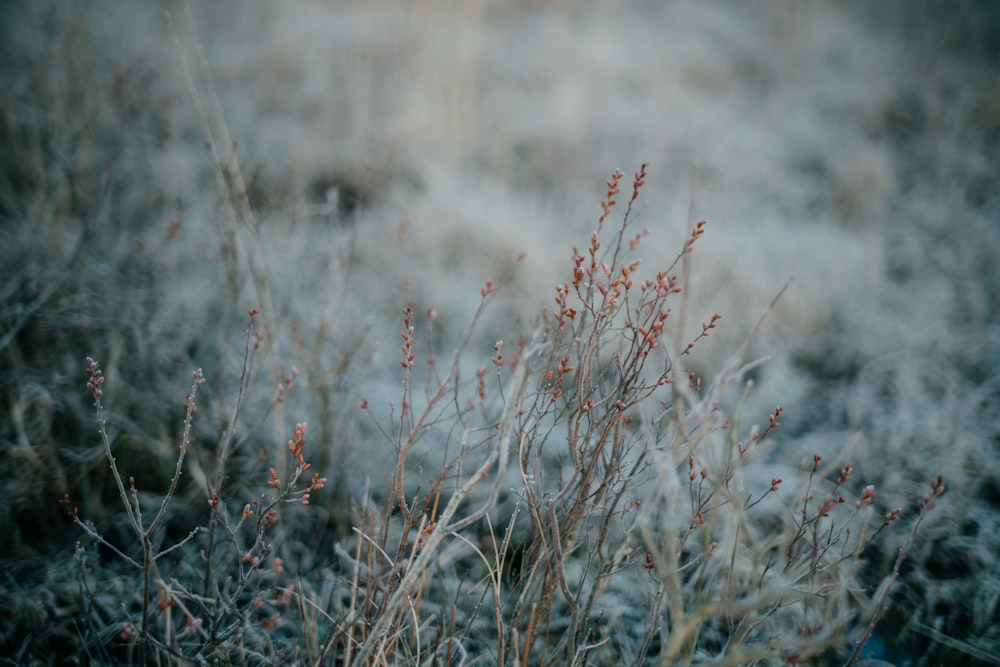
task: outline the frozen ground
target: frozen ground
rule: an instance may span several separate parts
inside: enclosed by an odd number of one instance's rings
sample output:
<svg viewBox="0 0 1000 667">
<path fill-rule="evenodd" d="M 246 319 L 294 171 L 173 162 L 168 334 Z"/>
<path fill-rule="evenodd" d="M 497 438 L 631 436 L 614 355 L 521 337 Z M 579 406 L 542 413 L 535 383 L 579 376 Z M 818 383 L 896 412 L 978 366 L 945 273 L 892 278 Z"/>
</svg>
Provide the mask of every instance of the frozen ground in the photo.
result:
<svg viewBox="0 0 1000 667">
<path fill-rule="evenodd" d="M 58 223 L 59 207 L 23 204 L 63 161 L 82 173 L 77 183 L 92 204 L 94 236 L 102 245 L 79 269 L 120 287 L 152 271 L 151 298 L 111 304 L 150 319 L 144 334 L 173 340 L 144 357 L 160 373 L 174 372 L 186 340 L 218 339 L 216 315 L 226 300 L 218 189 L 181 52 L 222 156 L 230 155 L 223 120 L 255 204 L 284 361 L 300 366 L 313 387 L 322 386 L 341 360 L 336 349 L 367 326 L 365 394 L 374 405 L 390 400 L 396 379 L 380 373 L 394 364 L 402 303 L 438 311 L 438 354 L 444 356 L 478 302 L 480 286 L 488 279 L 501 283 L 501 298 L 474 340 L 483 359 L 496 339 L 523 336 L 570 266 L 570 248 L 588 242 L 610 172 L 651 163 L 636 225 L 651 230 L 641 252 L 648 269 L 672 258 L 687 233 L 689 210 L 709 224 L 694 256 L 694 322 L 719 311 L 724 325 L 705 353 L 720 359 L 738 343 L 783 284 L 792 282 L 752 349 L 771 360 L 761 369 L 754 411 L 784 405 L 789 467 L 814 450 L 833 456 L 860 431 L 854 466 L 891 507 L 920 492 L 932 475 L 944 474 L 950 490 L 908 564 L 890 615 L 920 651 L 939 641 L 961 641 L 957 655 L 984 660 L 1000 646 L 1000 320 L 1000 164 L 1000 9 L 990 2 L 856 2 L 347 2 L 243 3 L 154 3 L 141 8 L 115 3 L 13 3 L 2 9 L 6 146 L 2 217 L 4 283 L 36 285 L 59 279 L 80 232 L 73 221 Z M 34 379 L 44 393 L 97 345 L 50 351 L 62 361 Z M 368 450 L 336 445 L 358 479 L 379 473 Z M 141 240 L 160 254 L 125 271 L 121 262 Z M 62 304 L 51 328 L 100 316 Z M 360 387 L 330 387 L 324 395 L 355 403 Z M 331 440 L 340 422 L 331 417 L 317 437 Z M 170 244 L 162 241 L 172 217 L 182 224 Z M 127 355 L 127 335 L 103 352 Z M 15 364 L 3 358 L 4 383 L 11 386 Z M 20 321 L 10 307 L 2 326 Z"/>
</svg>

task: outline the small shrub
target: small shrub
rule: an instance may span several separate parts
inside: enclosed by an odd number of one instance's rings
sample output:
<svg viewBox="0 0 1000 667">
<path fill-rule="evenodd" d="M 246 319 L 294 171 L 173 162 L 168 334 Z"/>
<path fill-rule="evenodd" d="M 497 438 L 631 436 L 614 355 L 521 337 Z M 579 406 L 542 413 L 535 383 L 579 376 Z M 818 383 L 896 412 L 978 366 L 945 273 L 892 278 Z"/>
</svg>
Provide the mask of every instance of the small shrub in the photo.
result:
<svg viewBox="0 0 1000 667">
<path fill-rule="evenodd" d="M 165 539 L 163 525 L 175 501 L 192 442 L 197 390 L 205 382 L 201 369 L 194 371 L 191 387 L 184 403 L 185 417 L 174 473 L 164 494 L 155 501 L 141 492 L 134 477 L 122 480 L 102 404 L 104 377 L 97 360 L 87 358 L 88 389 L 95 402 L 101 443 L 120 499 L 130 544 L 117 544 L 80 516 L 68 493 L 59 501 L 81 529 L 97 544 L 111 552 L 123 563 L 125 584 L 116 589 L 122 598 L 104 605 L 105 610 L 120 608 L 126 619 L 116 622 L 130 662 L 172 661 L 188 659 L 226 662 L 239 656 L 266 660 L 284 653 L 279 641 L 263 635 L 279 626 L 282 608 L 290 604 L 295 585 L 285 581 L 282 560 L 273 550 L 272 535 L 288 504 L 308 505 L 312 493 L 323 488 L 326 482 L 306 460 L 306 423 L 297 424 L 285 450 L 272 454 L 265 448 L 249 466 L 234 465 L 234 455 L 248 443 L 248 436 L 237 437 L 237 426 L 256 345 L 254 319 L 259 313 L 251 310 L 238 400 L 230 421 L 214 450 L 214 475 L 204 479 L 204 522 L 192 529 L 188 535 L 172 543 Z M 88 621 L 89 644 L 102 654 L 109 628 L 98 629 L 92 613 Z M 275 404 L 295 379 L 294 372 L 279 389 Z M 92 610 L 99 593 L 87 591 L 87 610 Z M 190 517 L 195 508 L 183 507 L 179 512 Z M 284 476 L 278 474 L 276 466 L 288 471 Z M 77 558 L 85 566 L 84 553 Z M 238 469 L 241 476 L 231 477 Z"/>
</svg>

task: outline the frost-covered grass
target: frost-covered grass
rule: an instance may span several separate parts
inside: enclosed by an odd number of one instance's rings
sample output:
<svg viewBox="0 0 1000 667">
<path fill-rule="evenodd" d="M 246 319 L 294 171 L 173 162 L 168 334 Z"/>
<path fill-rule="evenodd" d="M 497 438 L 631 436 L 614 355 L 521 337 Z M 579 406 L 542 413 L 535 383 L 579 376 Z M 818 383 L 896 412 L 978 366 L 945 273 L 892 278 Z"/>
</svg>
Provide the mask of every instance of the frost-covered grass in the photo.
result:
<svg viewBox="0 0 1000 667">
<path fill-rule="evenodd" d="M 811 661 L 843 662 L 862 633 L 933 478 L 943 474 L 949 488 L 907 552 L 871 643 L 882 660 L 988 664 L 997 651 L 1000 368 L 998 186 L 997 12 L 987 4 L 639 4 L 626 10 L 596 3 L 303 3 L 293 7 L 229 2 L 132 8 L 105 2 L 11 4 L 2 9 L 4 98 L 0 104 L 0 357 L 4 483 L 0 528 L 13 537 L 5 564 L 3 652 L 16 662 L 137 659 L 144 650 L 190 652 L 199 631 L 237 619 L 251 654 L 345 658 L 391 650 L 400 664 L 432 655 L 557 664 L 615 656 L 707 662 L 779 637 L 775 660 L 833 645 Z M 651 163 L 630 215 L 625 241 L 649 228 L 628 261 L 641 260 L 633 289 L 669 266 L 700 219 L 707 233 L 671 272 L 685 291 L 668 303 L 670 334 L 652 355 L 659 367 L 700 376 L 704 387 L 636 399 L 627 438 L 596 437 L 640 334 L 628 300 L 596 348 L 582 319 L 577 341 L 560 339 L 538 313 L 556 314 L 554 285 L 573 284 L 574 245 L 585 258 L 614 166 L 627 170 L 619 205 L 602 229 L 603 251 L 613 248 L 635 168 Z M 800 598 L 771 610 L 747 589 L 785 543 L 789 557 L 817 553 L 808 528 L 830 527 L 836 553 L 871 536 L 845 530 L 868 484 L 872 521 L 901 506 L 903 516 L 860 555 L 805 579 L 774 578 Z M 278 569 L 234 529 L 249 498 L 271 492 L 269 468 L 286 484 L 296 461 L 278 457 L 299 422 L 308 422 L 306 453 L 326 485 L 262 533 Z M 87 355 L 100 359 L 108 437 L 127 493 L 131 475 L 147 522 L 165 493 L 174 498 L 149 540 L 137 537 L 106 461 L 83 371 Z M 740 417 L 736 443 L 782 405 L 781 428 L 767 434 L 768 452 L 734 468 L 704 401 L 717 390 L 719 419 Z M 414 541 L 445 509 L 484 459 L 504 453 L 452 518 L 488 504 L 490 518 L 425 536 L 433 548 L 413 552 Z M 170 492 L 184 430 L 184 400 L 195 368 L 204 371 L 182 474 Z M 702 482 L 688 481 L 689 448 L 716 494 L 706 507 L 722 517 L 690 531 Z M 154 553 L 215 524 L 211 555 L 203 532 L 163 558 L 143 603 L 143 543 Z M 57 501 L 67 493 L 94 530 L 140 566 L 136 570 L 72 525 Z M 812 519 L 848 461 L 854 465 L 840 513 Z M 547 377 L 567 354 L 572 387 L 543 411 Z M 574 443 L 620 474 L 598 488 L 572 453 Z M 400 368 L 402 308 L 412 309 L 414 369 Z M 261 340 L 247 376 L 242 373 L 249 308 Z M 689 356 L 680 354 L 716 312 L 723 317 Z M 219 456 L 242 387 L 231 458 Z M 449 376 L 460 389 L 446 404 L 430 400 Z M 410 448 L 405 433 L 427 406 L 433 411 Z M 606 257 L 605 289 L 627 262 Z M 788 286 L 753 337 L 747 336 L 786 282 Z M 805 492 L 816 454 L 823 460 L 812 493 Z M 750 369 L 724 373 L 739 350 Z M 452 353 L 465 341 L 457 377 L 450 376 Z M 220 491 L 230 524 L 208 502 Z M 683 423 L 698 424 L 698 438 L 679 437 Z M 537 425 L 509 413 L 518 400 Z M 498 339 L 507 365 L 492 364 Z M 576 547 L 538 540 L 553 533 Z M 662 512 L 682 496 L 685 512 Z M 591 521 L 614 516 L 607 533 Z M 635 382 L 661 377 L 648 366 Z"/>
</svg>

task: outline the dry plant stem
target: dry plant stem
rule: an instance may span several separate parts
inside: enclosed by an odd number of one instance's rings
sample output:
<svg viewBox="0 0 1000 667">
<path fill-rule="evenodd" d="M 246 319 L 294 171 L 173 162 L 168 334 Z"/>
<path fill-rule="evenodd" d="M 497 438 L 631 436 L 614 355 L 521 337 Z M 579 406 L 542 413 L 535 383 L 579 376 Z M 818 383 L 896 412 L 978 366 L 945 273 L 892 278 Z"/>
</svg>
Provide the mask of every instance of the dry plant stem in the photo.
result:
<svg viewBox="0 0 1000 667">
<path fill-rule="evenodd" d="M 235 435 L 236 425 L 243 405 L 245 392 L 249 382 L 250 368 L 257 347 L 251 344 L 253 337 L 255 312 L 251 311 L 245 340 L 244 353 L 236 399 L 225 431 L 218 446 L 215 467 L 215 473 L 211 488 L 206 489 L 208 498 L 215 498 L 220 493 Z M 214 503 L 208 529 L 207 543 L 205 549 L 207 563 L 211 563 L 215 545 L 215 529 L 220 519 L 219 506 Z M 202 594 L 217 596 L 218 589 L 214 567 L 206 567 Z"/>
<path fill-rule="evenodd" d="M 453 495 L 442 510 L 437 522 L 438 526 L 427 538 L 424 546 L 413 561 L 389 599 L 380 611 L 379 618 L 370 630 L 368 638 L 360 648 L 352 664 L 361 667 L 384 642 L 391 624 L 408 598 L 445 536 L 461 530 L 479 520 L 494 505 L 506 468 L 509 449 L 508 445 L 517 417 L 517 410 L 526 393 L 528 360 L 535 353 L 533 347 L 525 355 L 525 362 L 519 366 L 512 381 L 511 392 L 513 399 L 505 408 L 500 425 L 501 431 L 495 445 L 486 458 L 472 475 Z M 496 464 L 494 483 L 487 497 L 479 508 L 456 520 L 459 508 L 474 487 L 487 477 Z"/>
<path fill-rule="evenodd" d="M 426 406 L 416 421 L 411 423 L 404 441 L 403 436 L 407 415 L 411 414 L 412 404 L 410 383 L 413 355 L 411 351 L 412 338 L 408 339 L 404 349 L 403 405 L 401 407 L 399 435 L 396 446 L 396 462 L 394 478 L 394 486 L 398 507 L 407 523 L 412 525 L 412 510 L 409 506 L 405 496 L 404 481 L 405 465 L 409 452 L 420 436 L 426 421 L 433 413 L 438 404 L 449 392 L 453 385 L 457 386 L 460 373 L 460 363 L 461 357 L 471 337 L 474 326 L 480 319 L 488 301 L 489 292 L 484 291 L 479 305 L 470 322 L 461 336 L 454 352 L 447 375 L 439 384 L 434 394 L 428 398 Z M 404 336 L 412 336 L 411 312 L 407 309 Z"/>
<path fill-rule="evenodd" d="M 648 514 L 637 524 L 643 541 L 651 555 L 656 571 L 663 581 L 671 630 L 670 637 L 661 653 L 661 660 L 673 660 L 683 653 L 693 649 L 693 641 L 706 617 L 721 613 L 731 619 L 753 611 L 762 600 L 754 600 L 752 605 L 724 605 L 717 610 L 710 604 L 694 608 L 689 616 L 685 608 L 679 556 L 690 531 L 680 540 L 672 531 L 666 531 L 664 548 L 657 548 Z M 674 383 L 675 400 L 673 413 L 678 433 L 691 432 L 692 449 L 683 453 L 689 456 L 693 455 L 693 449 L 707 433 L 705 423 L 699 423 L 705 406 L 713 404 L 721 387 L 740 379 L 747 368 L 741 365 L 741 359 L 756 334 L 788 285 L 782 288 L 762 314 L 737 353 L 728 361 L 723 372 L 717 379 L 709 395 L 702 398 L 690 391 L 678 374 Z M 730 504 L 741 503 L 742 485 L 737 478 L 739 465 L 733 461 L 730 454 L 729 471 L 724 478 L 725 483 L 736 482 Z M 733 510 L 738 513 L 730 517 L 735 521 L 737 537 L 744 520 L 742 510 Z M 672 489 L 672 499 L 667 499 L 667 506 L 679 506 L 679 500 Z M 665 468 L 661 474 L 670 477 L 670 461 L 665 461 Z M 706 506 L 707 498 L 698 501 L 696 509 Z M 737 543 L 734 541 L 731 563 L 735 560 Z M 692 419 L 697 421 L 692 429 L 685 425 Z M 687 349 L 678 341 L 675 345 L 680 349 Z M 675 484 L 668 484 L 669 488 L 676 489 Z M 682 301 L 688 297 L 682 292 Z M 730 577 L 730 590 L 734 586 Z"/>
<path fill-rule="evenodd" d="M 201 124 L 206 146 L 211 154 L 222 201 L 226 212 L 227 234 L 236 251 L 244 277 L 243 283 L 253 291 L 254 300 L 263 310 L 262 328 L 272 353 L 272 379 L 275 385 L 281 382 L 282 374 L 276 327 L 277 322 L 270 290 L 267 270 L 257 231 L 257 226 L 235 150 L 236 144 L 232 141 L 218 95 L 190 7 L 184 7 L 194 38 L 194 45 L 207 80 L 207 85 L 218 131 L 221 135 L 223 145 L 231 151 L 229 160 L 225 161 L 219 156 L 212 126 L 194 80 L 193 74 L 169 12 L 167 14 L 187 85 Z M 275 404 L 275 441 L 281 441 L 284 422 L 283 405 Z M 251 240 L 249 253 L 245 247 L 239 231 L 241 219 Z M 282 480 L 287 476 L 284 458 L 277 461 L 277 471 Z"/>
<path fill-rule="evenodd" d="M 502 667 L 505 663 L 505 650 L 503 644 L 503 618 L 501 604 L 501 585 L 502 559 L 491 525 L 489 533 L 493 550 L 493 559 L 492 563 L 479 547 L 460 533 L 452 532 L 451 536 L 466 544 L 479 558 L 487 569 L 487 576 L 489 583 L 489 588 L 493 595 L 495 617 L 498 642 L 497 653 L 498 667 Z M 454 623 L 454 614 L 452 618 Z"/>
<path fill-rule="evenodd" d="M 89 523 L 83 521 L 78 516 L 74 516 L 73 519 L 75 524 L 85 532 L 89 536 L 111 551 L 122 560 L 138 570 L 142 570 L 142 564 L 121 551 L 118 547 L 111 543 Z"/>
<path fill-rule="evenodd" d="M 198 388 L 204 381 L 200 368 L 194 372 L 192 386 L 187 398 L 185 424 L 176 467 L 168 490 L 161 501 L 158 512 L 148 528 L 144 527 L 141 509 L 134 480 L 130 478 L 127 492 L 118 468 L 107 429 L 102 400 L 103 376 L 96 361 L 88 357 L 88 389 L 94 398 L 100 436 L 111 471 L 129 522 L 141 545 L 143 556 L 141 565 L 129 557 L 125 557 L 126 561 L 141 568 L 143 580 L 141 621 L 140 628 L 142 658 L 145 660 L 146 645 L 152 640 L 149 628 L 150 620 L 151 581 L 157 555 L 152 540 L 153 532 L 162 519 L 176 489 L 190 441 L 190 427 L 196 407 L 195 400 Z M 88 528 L 87 532 L 93 534 L 97 532 Z M 124 556 L 119 550 L 115 548 L 115 552 Z M 102 543 L 107 544 L 106 540 L 99 538 Z"/>
<path fill-rule="evenodd" d="M 881 587 L 881 591 L 877 600 L 875 610 L 872 617 L 866 626 L 864 632 L 844 666 L 851 667 L 859 658 L 862 650 L 871 637 L 885 610 L 892 587 L 899 575 L 901 566 L 916 539 L 919 529 L 928 512 L 936 506 L 936 498 L 944 492 L 944 480 L 939 476 L 931 483 L 932 491 L 919 505 L 919 514 L 906 541 L 900 549 L 892 571 Z"/>
<path fill-rule="evenodd" d="M 186 410 L 181 441 L 175 467 L 175 470 L 168 489 L 162 500 L 158 513 L 145 531 L 145 536 L 148 540 L 165 515 L 167 508 L 174 495 L 179 480 L 183 472 L 183 465 L 191 440 L 191 429 L 196 408 L 195 403 L 195 397 L 197 389 L 204 381 L 201 369 L 197 369 L 194 373 L 194 381 L 185 406 Z"/>
<path fill-rule="evenodd" d="M 687 319 L 690 297 L 690 280 L 691 262 L 687 246 L 685 247 L 681 261 L 682 281 L 683 289 L 674 344 L 677 351 L 684 349 L 682 345 Z M 696 228 L 696 215 L 697 191 L 699 180 L 698 168 L 694 167 L 692 171 L 692 181 L 687 223 L 687 230 L 688 238 L 691 238 Z M 675 391 L 682 385 L 675 376 Z M 676 394 L 674 398 L 679 410 L 681 402 Z"/>
<path fill-rule="evenodd" d="M 213 488 L 208 489 L 210 495 L 221 490 L 222 480 L 225 474 L 225 468 L 234 449 L 234 443 L 237 423 L 243 406 L 246 390 L 249 384 L 252 364 L 257 348 L 252 342 L 254 338 L 254 325 L 256 314 L 255 309 L 248 312 L 249 320 L 245 337 L 244 352 L 240 376 L 237 388 L 237 394 L 227 426 L 218 445 L 217 464 Z"/>
<path fill-rule="evenodd" d="M 592 353 L 598 343 L 603 312 L 591 308 L 595 287 L 599 281 L 595 271 L 598 267 L 597 254 L 599 247 L 599 233 L 606 218 L 617 202 L 616 197 L 620 190 L 620 181 L 624 175 L 620 170 L 616 170 L 608 182 L 607 198 L 602 204 L 604 211 L 598 222 L 598 228 L 593 234 L 589 251 L 591 256 L 590 274 L 584 302 L 594 319 L 590 335 L 580 358 L 584 367 L 580 369 L 578 380 L 577 397 L 582 401 L 584 394 L 585 381 L 592 378 L 592 362 L 596 356 Z M 612 254 L 611 263 L 605 271 L 609 278 L 618 274 L 618 259 L 634 203 L 637 201 L 640 189 L 645 183 L 646 170 L 649 164 L 644 163 L 634 177 L 632 194 L 628 202 L 619 231 L 617 241 Z"/>
<path fill-rule="evenodd" d="M 95 406 L 99 428 L 99 433 L 104 447 L 105 455 L 110 467 L 117 490 L 130 524 L 137 537 L 142 539 L 145 534 L 136 511 L 131 502 L 117 467 L 117 462 L 113 452 L 110 438 L 108 434 L 100 393 L 98 391 L 95 395 Z M 96 367 L 96 362 L 92 365 Z"/>
</svg>

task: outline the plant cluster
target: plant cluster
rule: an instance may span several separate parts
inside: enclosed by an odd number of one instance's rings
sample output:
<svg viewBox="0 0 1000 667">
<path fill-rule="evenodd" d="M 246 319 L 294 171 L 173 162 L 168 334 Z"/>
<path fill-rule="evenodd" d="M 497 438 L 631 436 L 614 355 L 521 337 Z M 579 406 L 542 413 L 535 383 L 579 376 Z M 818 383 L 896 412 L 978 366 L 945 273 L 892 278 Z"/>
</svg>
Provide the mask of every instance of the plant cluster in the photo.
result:
<svg viewBox="0 0 1000 667">
<path fill-rule="evenodd" d="M 101 366 L 88 358 L 88 389 L 95 402 L 101 442 L 128 530 L 117 539 L 85 520 L 68 495 L 60 502 L 89 539 L 120 561 L 104 575 L 136 582 L 126 599 L 100 605 L 85 547 L 80 547 L 82 597 L 88 610 L 84 644 L 97 657 L 153 663 L 368 665 L 800 664 L 807 661 L 857 660 L 886 608 L 887 598 L 922 522 L 946 486 L 936 477 L 891 573 L 873 594 L 859 583 L 869 546 L 906 515 L 902 508 L 876 511 L 874 485 L 855 489 L 849 461 L 828 462 L 819 453 L 803 462 L 784 460 L 775 438 L 784 412 L 778 405 L 760 427 L 746 424 L 742 410 L 752 386 L 745 350 L 779 299 L 772 302 L 737 352 L 707 379 L 693 363 L 700 345 L 723 321 L 716 313 L 689 331 L 689 259 L 707 224 L 692 221 L 687 239 L 671 263 L 644 276 L 637 254 L 647 233 L 630 228 L 648 170 L 644 164 L 628 185 L 617 169 L 609 179 L 596 229 L 583 250 L 574 247 L 565 282 L 555 287 L 554 307 L 542 310 L 535 331 L 511 345 L 497 340 L 484 367 L 467 372 L 473 330 L 499 287 L 490 280 L 481 287 L 479 305 L 447 366 L 422 353 L 415 306 L 403 307 L 399 396 L 385 411 L 363 398 L 358 406 L 393 453 L 384 480 L 370 480 L 361 496 L 352 498 L 351 532 L 305 570 L 290 572 L 280 554 L 308 534 L 308 515 L 291 518 L 294 505 L 322 504 L 323 479 L 306 458 L 306 423 L 296 425 L 285 450 L 240 458 L 256 429 L 239 428 L 259 340 L 252 309 L 237 394 L 226 426 L 211 448 L 212 464 L 198 482 L 203 520 L 180 539 L 167 540 L 162 524 L 179 502 L 179 481 L 189 463 L 201 370 L 193 375 L 173 474 L 164 493 L 153 499 L 118 464 L 104 413 Z M 620 223 L 608 225 L 625 187 L 629 186 Z M 294 384 L 292 372 L 272 405 Z M 433 329 L 434 311 L 426 311 L 428 339 Z"/>
<path fill-rule="evenodd" d="M 126 483 L 120 473 L 108 427 L 102 398 L 105 379 L 97 361 L 87 357 L 88 390 L 94 400 L 100 438 L 128 528 L 128 544 L 117 544 L 89 521 L 85 521 L 68 493 L 59 501 L 73 521 L 95 543 L 113 553 L 125 568 L 122 576 L 137 579 L 138 586 L 121 588 L 131 592 L 116 603 L 127 620 L 121 621 L 119 637 L 124 643 L 128 660 L 148 665 L 152 660 L 226 660 L 229 655 L 257 656 L 264 660 L 265 651 L 251 645 L 271 641 L 252 630 L 274 630 L 280 622 L 280 612 L 273 609 L 290 604 L 295 586 L 289 583 L 274 597 L 269 594 L 284 572 L 282 559 L 273 552 L 272 534 L 287 504 L 309 505 L 310 495 L 324 487 L 327 480 L 312 472 L 304 454 L 306 423 L 296 424 L 286 452 L 278 451 L 279 466 L 290 471 L 284 480 L 273 466 L 267 468 L 264 489 L 252 496 L 245 486 L 248 479 L 265 477 L 262 471 L 272 454 L 265 448 L 241 477 L 231 477 L 233 455 L 249 442 L 246 436 L 238 438 L 236 427 L 257 344 L 253 319 L 260 313 L 251 309 L 239 395 L 231 419 L 214 450 L 214 477 L 204 480 L 205 520 L 181 539 L 168 543 L 162 526 L 175 499 L 191 446 L 198 388 L 205 382 L 201 368 L 194 371 L 191 387 L 183 405 L 185 416 L 174 473 L 164 494 L 154 501 L 141 494 L 134 475 Z M 86 589 L 86 553 L 78 546 L 86 609 L 93 609 L 94 593 Z M 112 658 L 103 639 L 88 643 L 102 663 Z M 98 629 L 91 614 L 87 629 L 98 637 L 107 636 L 106 628 Z M 294 371 L 278 394 L 291 387 Z M 184 558 L 182 569 L 175 558 Z"/>
</svg>

